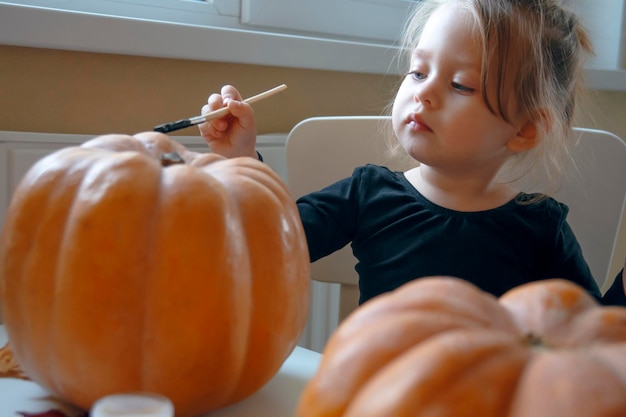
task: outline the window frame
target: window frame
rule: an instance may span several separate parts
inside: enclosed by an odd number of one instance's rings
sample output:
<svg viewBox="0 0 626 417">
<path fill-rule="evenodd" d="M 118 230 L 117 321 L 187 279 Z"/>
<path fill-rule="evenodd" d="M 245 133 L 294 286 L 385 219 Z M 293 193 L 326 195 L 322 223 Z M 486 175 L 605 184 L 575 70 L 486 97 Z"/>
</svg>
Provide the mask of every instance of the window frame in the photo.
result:
<svg viewBox="0 0 626 417">
<path fill-rule="evenodd" d="M 304 31 L 332 37 L 361 39 L 365 41 L 380 42 L 390 44 L 397 44 L 400 37 L 404 20 L 409 11 L 411 4 L 419 0 L 290 0 L 241 0 L 241 18 L 242 24 L 274 30 L 295 32 Z"/>
<path fill-rule="evenodd" d="M 18 1 L 0 1 L 0 44 L 43 48 L 223 62 L 374 74 L 398 74 L 401 70 L 396 60 L 398 48 L 390 43 L 351 37 L 341 37 L 305 32 L 298 32 L 246 25 L 239 22 L 240 9 L 239 0 L 211 0 L 211 12 L 205 13 L 212 20 L 208 23 L 181 23 L 172 17 L 196 14 L 197 8 L 208 6 L 191 0 L 22 0 Z M 621 26 L 622 35 L 616 37 L 620 42 L 618 57 L 621 64 L 591 68 L 586 72 L 590 88 L 626 92 L 626 41 L 623 34 L 626 29 L 626 0 L 606 0 L 615 8 L 621 8 L 622 20 L 615 25 Z M 162 18 L 128 17 L 82 10 L 69 10 L 79 3 L 83 6 L 100 2 L 157 8 L 175 2 L 179 7 L 176 13 L 168 11 L 169 22 Z M 370 2 L 404 1 L 400 0 L 360 0 Z M 281 1 L 277 0 L 253 0 L 258 1 Z"/>
<path fill-rule="evenodd" d="M 207 25 L 229 27 L 238 27 L 240 12 L 239 0 L 20 0 L 0 2 L 0 4 L 9 4 L 36 7 L 54 10 L 136 19 L 144 19 L 164 22 L 197 25 Z"/>
<path fill-rule="evenodd" d="M 193 24 L 132 17 L 124 17 L 85 11 L 68 10 L 67 5 L 78 2 L 92 2 L 101 0 L 23 0 L 18 1 L 0 1 L 0 44 L 55 49 L 209 61 L 363 73 L 384 74 L 397 72 L 391 64 L 397 52 L 397 48 L 384 43 L 365 42 L 304 34 L 295 34 L 257 28 L 251 29 L 232 22 L 233 16 L 226 16 L 226 20 L 231 19 L 231 23 L 218 26 Z M 43 7 L 44 2 L 52 5 L 65 3 L 65 9 L 58 7 Z"/>
</svg>

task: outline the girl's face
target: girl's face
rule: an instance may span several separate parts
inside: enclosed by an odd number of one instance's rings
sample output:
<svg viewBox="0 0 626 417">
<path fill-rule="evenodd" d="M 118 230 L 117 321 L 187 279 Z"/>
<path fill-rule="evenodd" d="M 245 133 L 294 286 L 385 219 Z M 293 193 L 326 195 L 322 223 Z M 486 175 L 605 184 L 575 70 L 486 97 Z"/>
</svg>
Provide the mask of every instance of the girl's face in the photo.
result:
<svg viewBox="0 0 626 417">
<path fill-rule="evenodd" d="M 402 82 L 393 105 L 392 116 L 394 130 L 401 145 L 412 157 L 427 166 L 466 173 L 470 170 L 488 170 L 496 172 L 512 152 L 509 145 L 523 125 L 514 108 L 510 108 L 511 124 L 489 111 L 482 97 L 481 84 L 482 48 L 474 32 L 469 13 L 460 9 L 456 1 L 444 5 L 433 14 L 424 28 L 418 44 L 412 56 L 409 73 Z M 488 86 L 488 94 L 490 98 L 495 94 L 495 88 Z"/>
</svg>

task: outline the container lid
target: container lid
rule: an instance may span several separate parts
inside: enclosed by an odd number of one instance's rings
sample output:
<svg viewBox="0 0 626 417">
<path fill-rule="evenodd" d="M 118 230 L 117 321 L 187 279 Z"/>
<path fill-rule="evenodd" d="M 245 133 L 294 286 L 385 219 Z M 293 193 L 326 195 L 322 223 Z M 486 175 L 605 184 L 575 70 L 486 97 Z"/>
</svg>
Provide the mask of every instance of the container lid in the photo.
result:
<svg viewBox="0 0 626 417">
<path fill-rule="evenodd" d="M 158 394 L 138 392 L 115 394 L 103 397 L 95 402 L 90 412 L 90 417 L 174 417 L 174 407 L 171 401 L 166 397 Z"/>
</svg>

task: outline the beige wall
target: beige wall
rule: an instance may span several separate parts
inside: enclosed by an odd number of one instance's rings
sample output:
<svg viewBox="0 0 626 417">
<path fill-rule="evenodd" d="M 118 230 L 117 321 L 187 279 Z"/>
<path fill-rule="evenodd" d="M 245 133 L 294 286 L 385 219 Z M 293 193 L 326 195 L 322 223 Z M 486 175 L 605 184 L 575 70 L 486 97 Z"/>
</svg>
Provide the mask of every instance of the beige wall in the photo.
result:
<svg viewBox="0 0 626 417">
<path fill-rule="evenodd" d="M 116 132 L 132 133 L 151 129 L 154 125 L 199 114 L 200 108 L 209 94 L 227 83 L 237 85 L 245 97 L 285 82 L 290 87 L 285 92 L 255 105 L 260 133 L 287 132 L 299 121 L 307 117 L 325 115 L 380 114 L 381 109 L 392 97 L 397 81 L 396 77 L 390 76 L 194 61 L 76 52 L 8 46 L 0 45 L 0 130 L 6 130 L 94 134 Z M 593 91 L 590 95 L 591 104 L 582 111 L 581 125 L 609 130 L 626 139 L 626 93 Z M 196 135 L 196 128 L 191 128 L 176 134 Z"/>
<path fill-rule="evenodd" d="M 0 45 L 0 130 L 94 134 L 113 133 L 132 133 L 148 130 L 158 124 L 197 115 L 208 94 L 229 83 L 238 86 L 245 97 L 285 82 L 290 87 L 285 92 L 254 105 L 257 116 L 259 133 L 287 132 L 299 121 L 307 117 L 325 115 L 377 115 L 392 96 L 397 81 L 396 77 L 336 72 L 127 56 L 4 46 Z M 626 93 L 593 91 L 590 95 L 591 102 L 581 110 L 581 126 L 610 130 L 626 140 Z M 626 256 L 626 227 L 622 227 L 619 249 L 620 262 L 614 262 L 613 270 L 617 271 Z M 197 135 L 197 128 L 189 128 L 176 134 Z M 616 179 L 622 187 L 626 179 Z"/>
<path fill-rule="evenodd" d="M 259 133 L 287 132 L 299 121 L 307 117 L 323 115 L 376 115 L 392 97 L 398 78 L 390 76 L 181 60 L 51 50 L 0 45 L 0 130 L 95 134 L 115 132 L 132 133 L 151 129 L 154 125 L 198 114 L 208 95 L 228 83 L 236 85 L 245 97 L 282 83 L 290 86 L 285 92 L 256 104 Z M 590 93 L 591 104 L 582 111 L 581 125 L 609 130 L 626 139 L 626 92 L 595 92 Z M 197 129 L 191 128 L 176 134 L 196 135 Z"/>
<path fill-rule="evenodd" d="M 246 97 L 282 83 L 288 84 L 288 90 L 254 105 L 257 116 L 259 133 L 287 132 L 299 121 L 309 116 L 329 115 L 377 114 L 390 96 L 397 78 L 383 76 L 206 62 L 76 52 L 4 46 L 0 47 L 0 130 L 96 134 L 116 132 L 131 133 L 152 129 L 155 125 L 200 114 L 200 108 L 210 93 L 217 91 L 224 84 L 235 84 Z M 176 133 L 183 135 L 197 135 L 197 128 L 190 128 Z"/>
</svg>

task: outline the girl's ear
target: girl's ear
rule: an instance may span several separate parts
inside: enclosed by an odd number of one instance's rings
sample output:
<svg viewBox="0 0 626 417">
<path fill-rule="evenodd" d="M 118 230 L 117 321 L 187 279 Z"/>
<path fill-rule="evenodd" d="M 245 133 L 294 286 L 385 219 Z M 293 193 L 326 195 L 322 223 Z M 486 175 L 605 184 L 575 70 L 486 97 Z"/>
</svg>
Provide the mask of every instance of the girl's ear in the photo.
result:
<svg viewBox="0 0 626 417">
<path fill-rule="evenodd" d="M 507 144 L 507 148 L 512 152 L 517 153 L 527 151 L 533 148 L 537 145 L 539 139 L 538 134 L 538 130 L 535 122 L 529 120 L 523 125 L 515 136 L 509 140 Z"/>
</svg>

